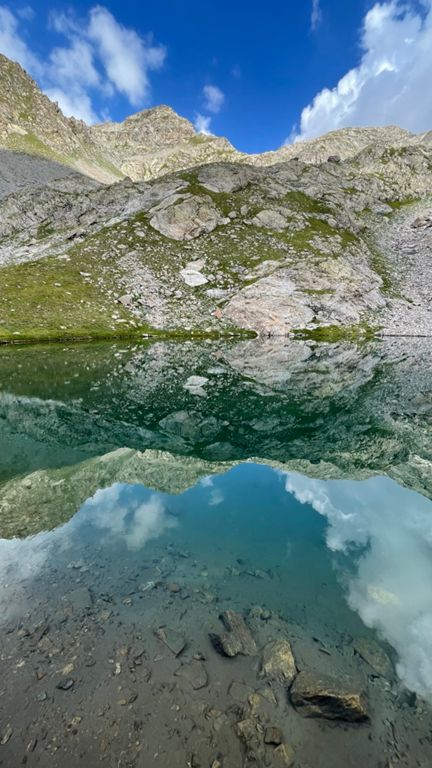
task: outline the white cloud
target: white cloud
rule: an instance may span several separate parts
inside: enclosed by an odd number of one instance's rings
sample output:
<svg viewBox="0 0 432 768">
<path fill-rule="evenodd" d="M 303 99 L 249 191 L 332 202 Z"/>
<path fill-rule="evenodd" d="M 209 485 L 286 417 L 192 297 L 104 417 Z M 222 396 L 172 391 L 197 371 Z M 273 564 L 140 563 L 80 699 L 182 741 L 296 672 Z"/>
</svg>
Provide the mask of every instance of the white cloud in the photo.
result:
<svg viewBox="0 0 432 768">
<path fill-rule="evenodd" d="M 57 103 L 63 113 L 67 117 L 73 117 L 84 121 L 88 124 L 93 124 L 99 121 L 99 116 L 93 109 L 91 97 L 81 88 L 76 88 L 72 91 L 68 92 L 60 88 L 53 87 L 45 89 L 46 94 L 52 101 Z"/>
<path fill-rule="evenodd" d="M 210 127 L 211 121 L 211 117 L 202 115 L 203 114 L 197 114 L 194 122 L 195 128 L 198 132 L 205 135 L 211 135 Z"/>
<path fill-rule="evenodd" d="M 0 6 L 0 52 L 9 58 L 20 63 L 22 67 L 36 74 L 40 71 L 40 66 L 36 56 L 31 51 L 19 33 L 19 21 L 6 6 Z"/>
<path fill-rule="evenodd" d="M 119 93 L 126 97 L 133 107 L 144 107 L 149 103 L 150 95 L 149 73 L 160 68 L 164 63 L 166 52 L 164 47 L 153 44 L 150 37 L 144 39 L 135 30 L 122 26 L 105 7 L 98 5 L 90 9 L 87 19 L 79 19 L 72 10 L 68 13 L 50 12 L 49 23 L 52 30 L 66 37 L 67 45 L 55 47 L 43 61 L 34 54 L 27 45 L 20 24 L 33 20 L 30 6 L 23 8 L 16 16 L 6 7 L 0 5 L 0 52 L 17 61 L 37 79 L 49 97 L 57 101 L 60 107 L 67 116 L 75 116 L 93 124 L 101 118 L 94 105 L 95 95 L 106 100 Z M 106 104 L 101 110 L 101 115 L 107 112 Z"/>
<path fill-rule="evenodd" d="M 204 107 L 206 110 L 216 114 L 220 111 L 224 102 L 225 97 L 223 92 L 218 86 L 214 85 L 207 85 L 203 87 L 204 100 Z"/>
<path fill-rule="evenodd" d="M 397 124 L 413 131 L 428 131 L 432 125 L 432 100 L 424 96 L 429 93 L 432 68 L 432 0 L 423 0 L 421 12 L 395 0 L 388 2 L 376 3 L 364 18 L 361 40 L 363 53 L 359 65 L 345 74 L 334 88 L 324 88 L 302 112 L 299 131 L 293 138 L 305 139 L 339 128 L 349 126 Z"/>
<path fill-rule="evenodd" d="M 160 68 L 164 63 L 166 52 L 164 46 L 155 46 L 141 38 L 134 30 L 126 28 L 117 22 L 110 12 L 102 6 L 97 6 L 90 11 L 90 21 L 88 29 L 88 35 L 95 45 L 105 68 L 108 78 L 118 91 L 124 94 L 135 107 L 148 101 L 150 90 L 148 71 Z"/>
<path fill-rule="evenodd" d="M 309 504 L 328 520 L 327 545 L 333 551 L 346 552 L 351 564 L 354 557 L 355 567 L 349 567 L 342 577 L 348 588 L 348 601 L 351 608 L 357 611 L 365 624 L 377 630 L 396 650 L 399 658 L 397 670 L 402 682 L 410 689 L 432 700 L 432 572 L 432 502 L 416 493 L 400 486 L 388 478 L 374 477 L 364 481 L 328 481 L 309 479 L 297 473 L 288 473 L 286 477 L 286 490 L 294 495 L 300 502 Z"/>
<path fill-rule="evenodd" d="M 322 11 L 320 3 L 320 0 L 312 0 L 311 21 L 311 30 L 314 31 L 318 28 L 321 23 L 322 19 Z"/>
</svg>

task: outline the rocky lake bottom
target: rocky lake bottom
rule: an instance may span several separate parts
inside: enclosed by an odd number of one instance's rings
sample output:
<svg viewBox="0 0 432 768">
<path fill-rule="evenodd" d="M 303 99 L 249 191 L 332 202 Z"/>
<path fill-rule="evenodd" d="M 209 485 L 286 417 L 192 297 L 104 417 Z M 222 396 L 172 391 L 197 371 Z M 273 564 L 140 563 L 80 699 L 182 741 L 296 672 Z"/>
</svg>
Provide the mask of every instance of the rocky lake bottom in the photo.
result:
<svg viewBox="0 0 432 768">
<path fill-rule="evenodd" d="M 229 344 L 104 344 L 0 349 L 0 766 L 82 766 L 229 768 L 263 766 L 306 768 L 425 768 L 432 764 L 432 487 L 431 477 L 432 343 L 399 339 L 357 345 L 253 341 Z"/>
</svg>

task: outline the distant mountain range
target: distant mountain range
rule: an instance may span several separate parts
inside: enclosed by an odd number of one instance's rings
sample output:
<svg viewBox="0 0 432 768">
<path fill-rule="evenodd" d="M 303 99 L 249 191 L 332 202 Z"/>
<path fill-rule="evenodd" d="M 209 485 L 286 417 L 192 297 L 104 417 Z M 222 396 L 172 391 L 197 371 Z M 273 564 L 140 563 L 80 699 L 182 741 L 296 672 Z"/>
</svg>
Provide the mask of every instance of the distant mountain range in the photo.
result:
<svg viewBox="0 0 432 768">
<path fill-rule="evenodd" d="M 101 182 L 110 183 L 126 176 L 137 182 L 203 164 L 224 161 L 266 166 L 296 158 L 309 163 L 320 163 L 335 155 L 343 159 L 351 158 L 367 147 L 403 146 L 432 143 L 432 132 L 417 136 L 397 127 L 341 129 L 319 138 L 283 147 L 278 150 L 257 155 L 250 155 L 237 151 L 227 139 L 197 133 L 191 122 L 175 113 L 169 106 L 159 106 L 136 113 L 119 123 L 111 122 L 90 126 L 79 120 L 65 117 L 56 104 L 43 94 L 37 84 L 19 65 L 0 54 L 0 148 L 11 149 L 50 159 L 66 165 Z"/>
</svg>

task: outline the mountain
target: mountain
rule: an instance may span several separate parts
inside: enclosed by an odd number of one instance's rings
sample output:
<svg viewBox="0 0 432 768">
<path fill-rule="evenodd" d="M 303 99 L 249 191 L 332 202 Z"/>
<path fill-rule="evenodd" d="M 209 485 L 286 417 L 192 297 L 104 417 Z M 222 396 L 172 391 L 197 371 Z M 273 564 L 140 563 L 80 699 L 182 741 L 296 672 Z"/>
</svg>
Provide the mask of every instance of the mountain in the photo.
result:
<svg viewBox="0 0 432 768">
<path fill-rule="evenodd" d="M 298 334 L 320 338 L 363 338 L 377 333 L 395 335 L 432 335 L 430 302 L 432 229 L 432 134 L 415 135 L 398 128 L 346 129 L 262 155 L 248 156 L 237 152 L 225 139 L 197 135 L 192 125 L 165 106 L 146 110 L 121 122 L 92 126 L 64 117 L 19 66 L 0 58 L 0 341 L 127 336 L 209 336 L 245 333 L 280 336 Z"/>
<path fill-rule="evenodd" d="M 224 138 L 197 133 L 192 123 L 164 105 L 141 111 L 119 123 L 109 122 L 88 127 L 83 121 L 65 117 L 57 105 L 41 92 L 34 80 L 17 64 L 0 54 L 0 148 L 16 150 L 55 161 L 103 183 L 110 183 L 126 176 L 135 181 L 147 180 L 172 172 L 214 162 L 226 161 L 265 166 L 296 159 L 315 164 L 325 162 L 328 158 L 349 159 L 368 147 L 399 147 L 432 142 L 432 133 L 417 136 L 398 127 L 341 129 L 318 138 L 296 143 L 259 155 L 248 155 L 237 150 Z"/>
</svg>

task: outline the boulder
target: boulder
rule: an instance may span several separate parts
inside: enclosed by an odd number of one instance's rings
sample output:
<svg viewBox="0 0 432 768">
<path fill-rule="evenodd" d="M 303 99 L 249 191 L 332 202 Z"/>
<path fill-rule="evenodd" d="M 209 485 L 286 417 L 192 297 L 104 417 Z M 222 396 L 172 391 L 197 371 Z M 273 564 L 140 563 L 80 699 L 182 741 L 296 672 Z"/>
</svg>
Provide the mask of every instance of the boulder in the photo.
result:
<svg viewBox="0 0 432 768">
<path fill-rule="evenodd" d="M 296 666 L 290 643 L 286 639 L 282 638 L 271 642 L 266 645 L 263 652 L 261 671 L 261 675 L 269 679 L 285 684 L 290 685 L 296 676 L 297 672 Z"/>
<path fill-rule="evenodd" d="M 251 221 L 252 225 L 263 227 L 277 231 L 280 231 L 286 228 L 288 223 L 287 219 L 277 211 L 270 209 L 264 209 L 257 214 Z"/>
<path fill-rule="evenodd" d="M 223 655 L 233 657 L 239 654 L 244 655 L 255 655 L 257 652 L 256 644 L 241 614 L 231 610 L 227 610 L 222 613 L 220 618 L 228 631 L 222 634 L 211 633 L 209 636 L 212 643 L 216 650 Z"/>
<path fill-rule="evenodd" d="M 292 686 L 290 692 L 291 701 L 296 710 L 305 717 L 320 717 L 332 720 L 342 720 L 354 723 L 359 723 L 368 720 L 368 715 L 365 695 L 363 691 L 359 691 L 351 682 L 313 673 L 301 672 L 297 677 Z"/>
<path fill-rule="evenodd" d="M 176 203 L 154 213 L 150 220 L 150 225 L 166 237 L 180 241 L 194 239 L 205 233 L 209 233 L 219 225 L 226 223 L 226 219 L 221 214 L 212 201 L 210 197 L 205 196 L 197 197 L 191 195 Z"/>
</svg>

